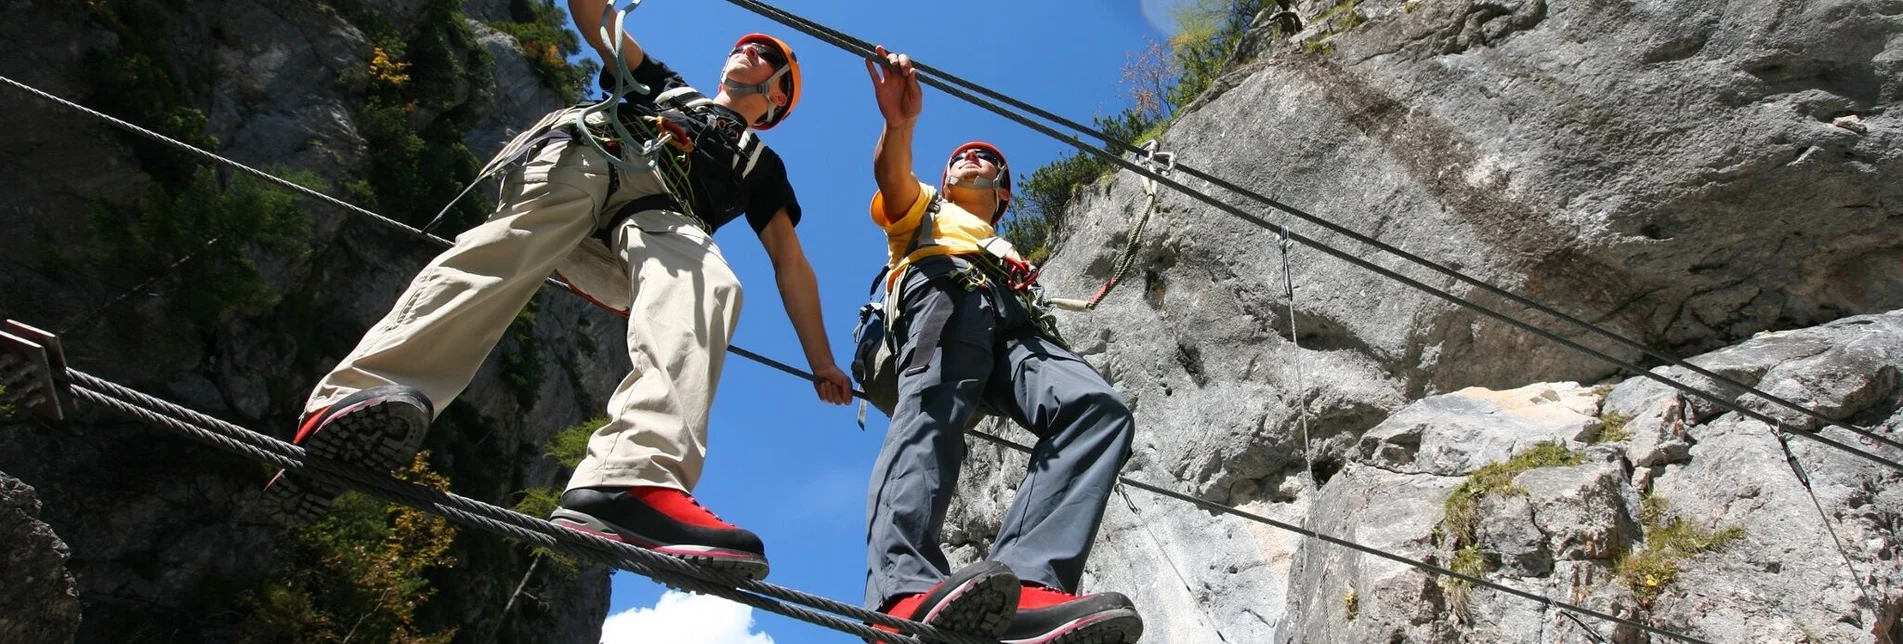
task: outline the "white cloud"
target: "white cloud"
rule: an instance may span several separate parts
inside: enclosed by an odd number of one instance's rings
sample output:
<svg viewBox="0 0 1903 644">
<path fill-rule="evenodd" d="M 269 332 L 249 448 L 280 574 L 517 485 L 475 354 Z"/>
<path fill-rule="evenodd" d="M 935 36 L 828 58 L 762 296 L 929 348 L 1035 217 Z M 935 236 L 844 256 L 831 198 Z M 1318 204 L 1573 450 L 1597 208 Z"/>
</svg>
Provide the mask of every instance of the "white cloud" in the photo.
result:
<svg viewBox="0 0 1903 644">
<path fill-rule="evenodd" d="M 724 599 L 669 590 L 665 593 L 653 608 L 634 608 L 608 617 L 603 626 L 601 644 L 775 644 L 770 635 L 754 632 L 753 608 Z"/>
</svg>

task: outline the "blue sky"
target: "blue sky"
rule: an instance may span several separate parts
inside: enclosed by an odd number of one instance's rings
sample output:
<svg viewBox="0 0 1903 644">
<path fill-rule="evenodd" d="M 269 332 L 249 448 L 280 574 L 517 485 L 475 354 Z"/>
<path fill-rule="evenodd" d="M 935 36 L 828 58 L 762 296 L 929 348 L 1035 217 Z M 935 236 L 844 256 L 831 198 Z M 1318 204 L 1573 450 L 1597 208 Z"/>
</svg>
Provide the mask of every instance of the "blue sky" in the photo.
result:
<svg viewBox="0 0 1903 644">
<path fill-rule="evenodd" d="M 761 534 L 773 566 L 772 582 L 856 604 L 863 596 L 865 489 L 885 428 L 885 417 L 872 410 L 865 432 L 855 425 L 855 408 L 823 405 L 802 381 L 736 357 L 729 360 L 713 413 L 708 464 L 695 496 L 723 518 Z M 798 229 L 820 281 L 832 349 L 842 368 L 849 362 L 850 334 L 867 283 L 885 260 L 883 237 L 865 213 L 872 190 L 870 160 L 881 123 L 863 64 L 846 53 L 722 1 L 647 0 L 630 18 L 628 30 L 648 51 L 706 90 L 716 85 L 718 66 L 736 38 L 754 30 L 781 36 L 797 50 L 804 71 L 805 89 L 795 115 L 764 137 L 786 160 L 806 215 Z M 1162 39 L 1168 0 L 974 0 L 952 4 L 842 0 L 779 0 L 778 6 L 1078 121 L 1123 108 L 1118 79 L 1128 53 L 1144 49 L 1147 38 Z M 936 182 L 941 157 L 962 142 L 982 138 L 1000 146 L 1019 176 L 1069 151 L 1068 146 L 928 87 L 915 147 L 919 175 Z M 803 353 L 783 312 L 771 269 L 758 242 L 745 226 L 728 226 L 716 237 L 747 290 L 737 345 L 804 367 Z M 613 643 L 663 641 L 651 621 L 631 630 L 629 620 L 677 610 L 690 621 L 746 615 L 672 597 L 662 603 L 664 588 L 630 572 L 615 574 L 611 614 L 628 612 Z M 755 610 L 752 640 L 744 626 L 729 636 L 704 635 L 705 644 L 732 642 L 791 644 L 850 641 L 838 633 Z M 703 644 L 675 634 L 669 644 Z"/>
</svg>

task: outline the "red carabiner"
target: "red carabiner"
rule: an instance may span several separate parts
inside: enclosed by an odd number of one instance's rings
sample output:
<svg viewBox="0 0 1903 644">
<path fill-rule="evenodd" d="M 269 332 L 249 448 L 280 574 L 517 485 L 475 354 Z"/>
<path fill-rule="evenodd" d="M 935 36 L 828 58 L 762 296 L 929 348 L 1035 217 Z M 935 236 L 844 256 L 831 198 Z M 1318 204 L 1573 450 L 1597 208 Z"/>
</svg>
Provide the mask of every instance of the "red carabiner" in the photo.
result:
<svg viewBox="0 0 1903 644">
<path fill-rule="evenodd" d="M 1039 273 L 1039 268 L 1024 260 L 1007 257 L 1002 259 L 1005 262 L 1009 279 L 1007 285 L 1012 291 L 1021 291 L 1027 289 L 1036 284 Z"/>
</svg>

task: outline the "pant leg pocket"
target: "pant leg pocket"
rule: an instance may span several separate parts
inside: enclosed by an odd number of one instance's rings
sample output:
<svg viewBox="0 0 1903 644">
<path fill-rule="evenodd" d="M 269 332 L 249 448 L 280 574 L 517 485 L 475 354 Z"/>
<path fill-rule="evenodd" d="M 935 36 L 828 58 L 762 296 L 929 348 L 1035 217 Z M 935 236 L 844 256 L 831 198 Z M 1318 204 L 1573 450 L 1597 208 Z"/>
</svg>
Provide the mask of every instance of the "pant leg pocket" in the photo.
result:
<svg viewBox="0 0 1903 644">
<path fill-rule="evenodd" d="M 950 275 L 929 276 L 924 273 L 909 275 L 902 289 L 905 310 L 901 337 L 907 339 L 900 355 L 901 375 L 920 374 L 930 367 L 933 357 L 943 352 L 960 351 L 985 351 L 992 340 L 997 318 L 984 292 L 968 291 Z"/>
<path fill-rule="evenodd" d="M 608 193 L 610 165 L 604 157 L 586 144 L 569 137 L 553 139 L 532 154 L 528 162 L 505 178 L 504 194 L 530 192 L 544 184 L 555 184 L 573 188 L 587 194 L 592 203 L 594 216 L 598 219 Z"/>
</svg>

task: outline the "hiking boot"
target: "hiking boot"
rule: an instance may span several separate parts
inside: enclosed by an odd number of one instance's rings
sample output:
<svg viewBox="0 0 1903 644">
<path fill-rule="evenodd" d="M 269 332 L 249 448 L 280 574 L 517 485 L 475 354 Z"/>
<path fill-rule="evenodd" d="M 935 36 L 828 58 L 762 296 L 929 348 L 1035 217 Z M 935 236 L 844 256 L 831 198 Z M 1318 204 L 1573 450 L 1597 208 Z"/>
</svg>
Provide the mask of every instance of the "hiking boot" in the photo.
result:
<svg viewBox="0 0 1903 644">
<path fill-rule="evenodd" d="M 948 631 L 997 639 L 1011 623 L 1019 600 L 1020 582 L 1006 565 L 992 561 L 981 561 L 961 569 L 926 592 L 906 595 L 881 612 L 892 616 L 919 622 Z M 875 629 L 897 633 L 898 629 L 876 624 Z"/>
<path fill-rule="evenodd" d="M 627 488 L 579 488 L 566 491 L 549 520 L 556 525 L 689 560 L 753 580 L 763 579 L 770 571 L 761 540 L 753 533 L 725 522 L 699 504 L 691 495 L 673 488 L 643 486 Z"/>
<path fill-rule="evenodd" d="M 308 414 L 302 422 L 293 442 L 303 447 L 308 455 L 354 464 L 380 471 L 395 471 L 407 467 L 420 449 L 433 415 L 433 408 L 427 397 L 416 389 L 399 385 L 385 385 L 357 392 L 331 405 Z M 275 522 L 292 527 L 310 524 L 321 518 L 344 488 L 281 469 L 266 486 L 258 501 L 258 507 Z"/>
<path fill-rule="evenodd" d="M 1004 644 L 1132 644 L 1139 640 L 1143 631 L 1143 624 L 1130 599 L 1118 593 L 1102 593 L 1079 596 L 1025 582 L 1018 604 L 1016 615 L 1000 639 Z"/>
</svg>

